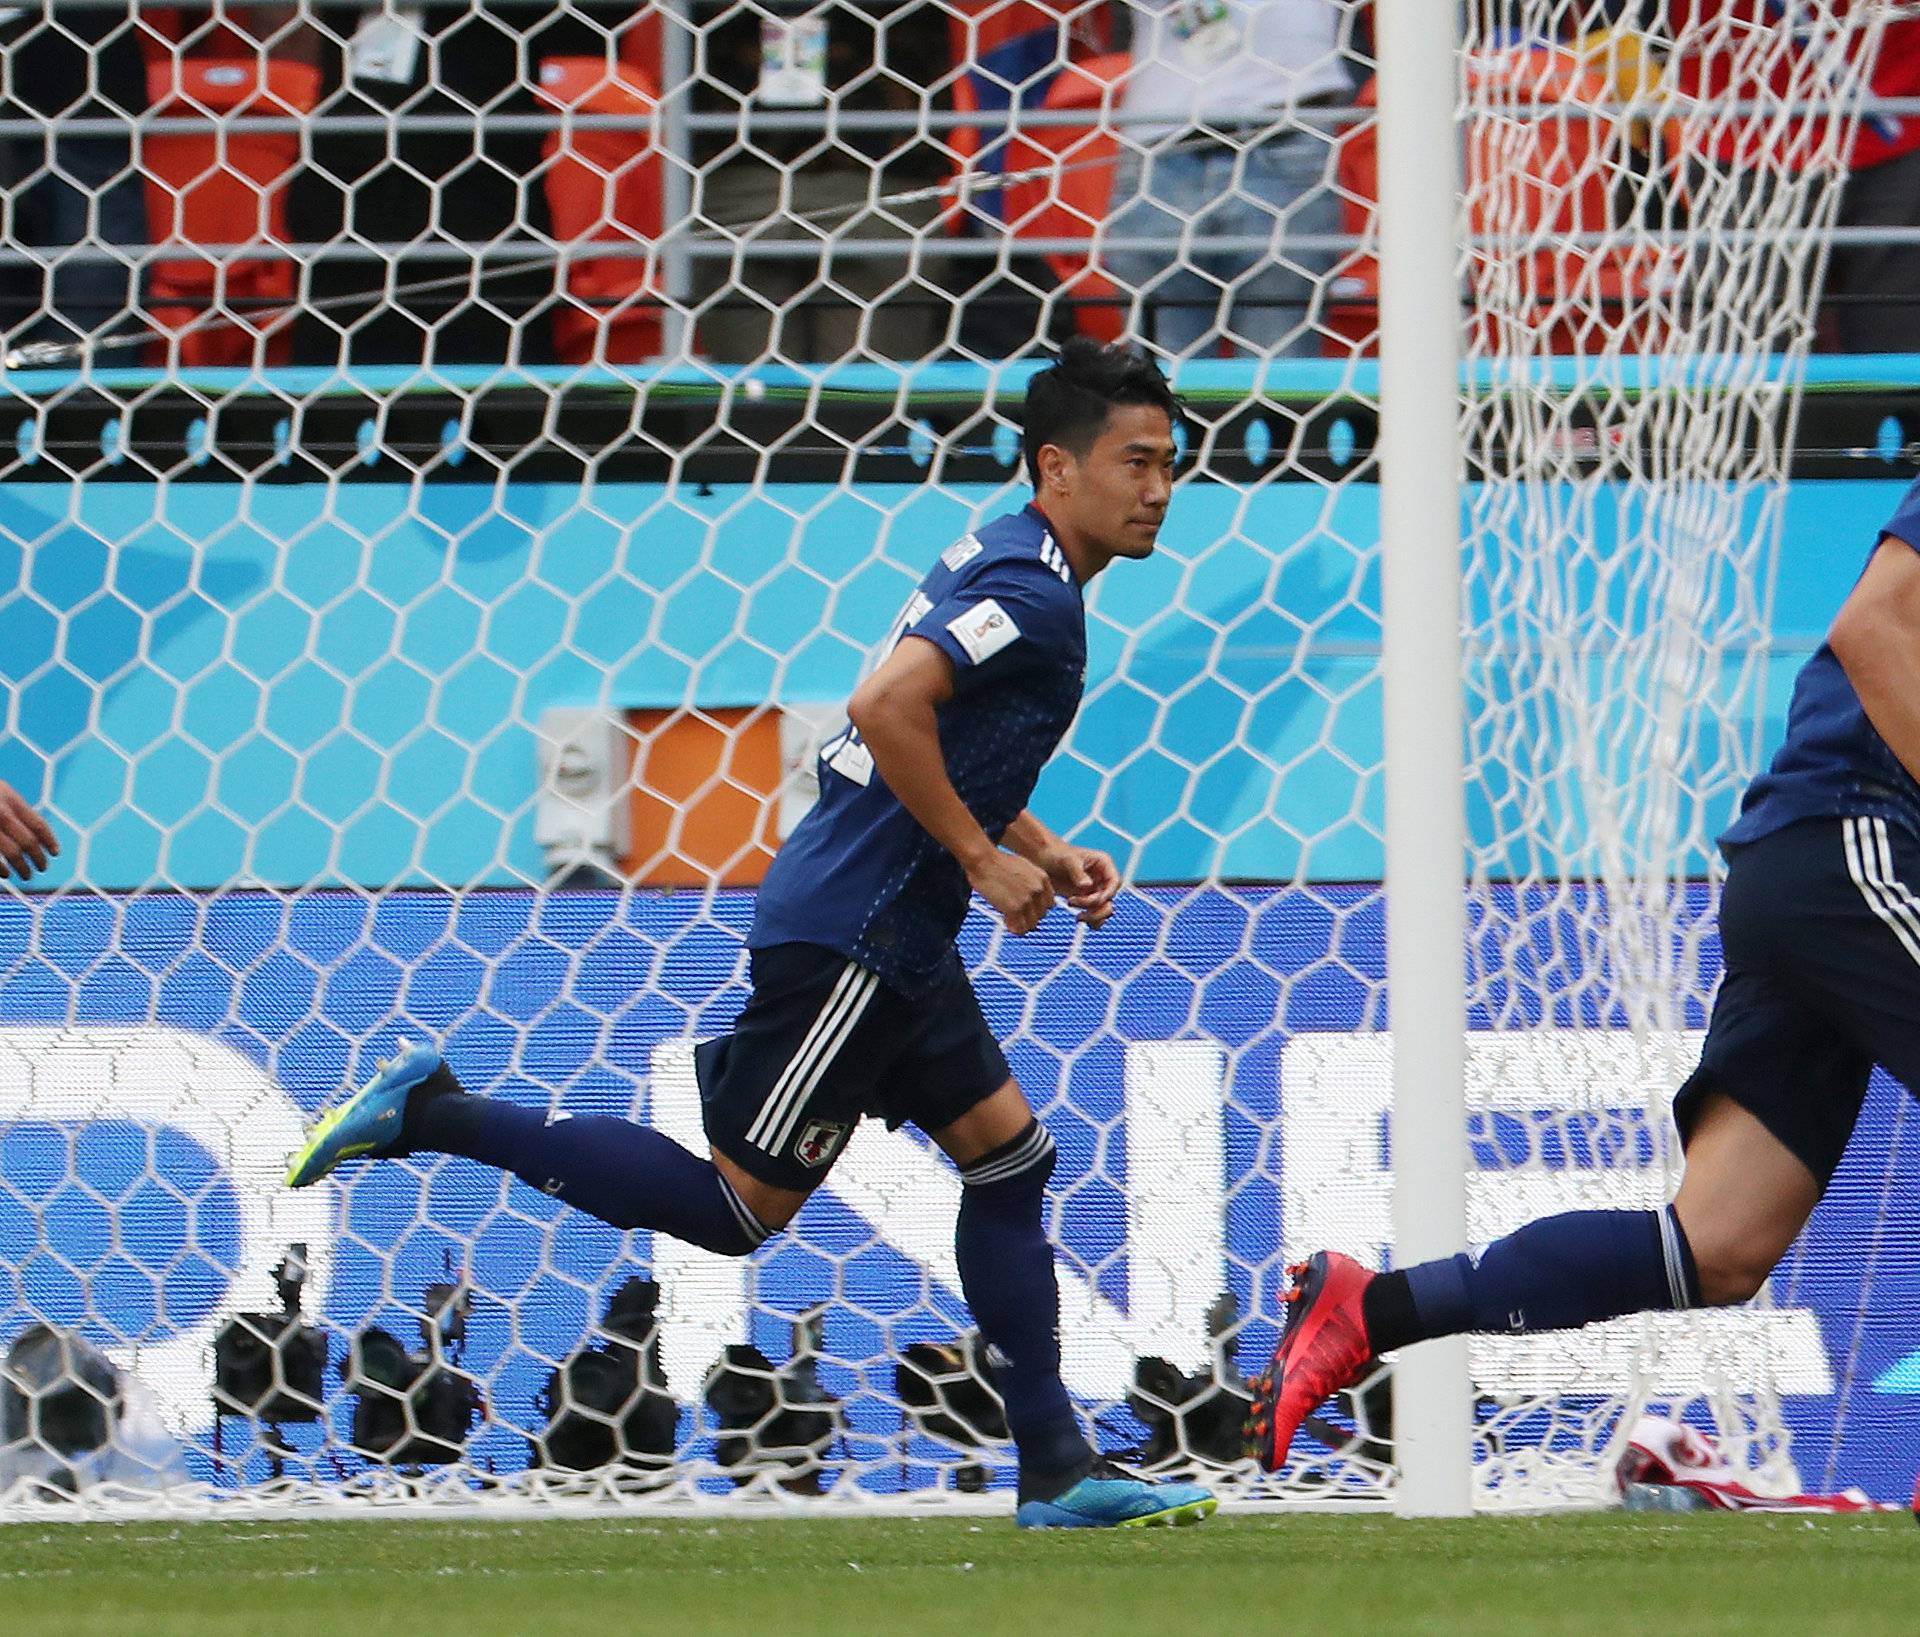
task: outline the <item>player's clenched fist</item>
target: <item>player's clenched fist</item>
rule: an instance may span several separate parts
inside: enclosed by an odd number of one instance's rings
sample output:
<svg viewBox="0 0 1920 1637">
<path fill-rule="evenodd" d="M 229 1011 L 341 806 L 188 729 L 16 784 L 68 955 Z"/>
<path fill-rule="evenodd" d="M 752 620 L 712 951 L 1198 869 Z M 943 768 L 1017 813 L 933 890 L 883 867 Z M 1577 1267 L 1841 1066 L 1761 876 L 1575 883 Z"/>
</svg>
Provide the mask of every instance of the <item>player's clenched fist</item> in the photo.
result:
<svg viewBox="0 0 1920 1637">
<path fill-rule="evenodd" d="M 1034 930 L 1051 907 L 1054 899 L 1054 886 L 1046 871 L 1027 860 L 999 850 L 968 873 L 972 889 L 1001 916 L 1009 931 L 1019 936 Z"/>
<path fill-rule="evenodd" d="M 1095 849 L 1064 845 L 1049 854 L 1044 866 L 1056 890 L 1076 913 L 1076 918 L 1092 929 L 1103 925 L 1113 914 L 1113 902 L 1122 882 L 1118 869 L 1110 854 Z"/>
<path fill-rule="evenodd" d="M 13 787 L 0 780 L 0 863 L 22 881 L 47 868 L 51 857 L 60 853 L 58 842 L 50 825 Z"/>
</svg>

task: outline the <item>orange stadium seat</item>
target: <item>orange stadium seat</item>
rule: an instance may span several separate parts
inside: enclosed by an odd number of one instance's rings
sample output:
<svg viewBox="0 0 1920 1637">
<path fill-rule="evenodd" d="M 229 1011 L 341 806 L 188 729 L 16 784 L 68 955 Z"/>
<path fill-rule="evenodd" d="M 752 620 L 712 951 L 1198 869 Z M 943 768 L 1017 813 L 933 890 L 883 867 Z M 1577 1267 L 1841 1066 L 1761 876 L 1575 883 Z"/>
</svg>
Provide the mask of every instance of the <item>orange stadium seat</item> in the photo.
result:
<svg viewBox="0 0 1920 1637">
<path fill-rule="evenodd" d="M 545 141 L 543 179 L 555 238 L 564 244 L 603 242 L 642 246 L 658 241 L 663 227 L 663 171 L 648 129 L 573 129 L 552 132 Z M 554 313 L 554 352 L 565 363 L 634 362 L 658 356 L 664 345 L 658 267 L 641 256 L 583 258 L 569 262 L 565 301 Z M 556 56 L 541 61 L 537 90 L 544 104 L 575 114 L 651 118 L 658 106 L 655 83 L 641 68 L 624 62 L 612 69 L 602 57 Z"/>
<path fill-rule="evenodd" d="M 1092 253 L 1092 236 L 1110 210 L 1119 143 L 1106 112 L 1112 108 L 1132 61 L 1127 53 L 1112 53 L 1067 65 L 1053 81 L 1041 106 L 1050 111 L 1081 111 L 1089 115 L 1086 124 L 1036 126 L 1020 131 L 1008 145 L 1007 173 L 1051 172 L 1010 183 L 1005 190 L 1005 217 L 1016 238 L 1087 241 L 1085 250 L 1045 255 L 1063 295 L 1071 300 L 1077 329 L 1104 342 L 1118 339 L 1125 329 L 1126 305 L 1113 281 L 1099 267 Z"/>
<path fill-rule="evenodd" d="M 978 123 L 956 128 L 947 139 L 959 174 L 973 174 L 982 189 L 972 194 L 972 208 L 963 209 L 957 191 L 951 196 L 945 219 L 949 232 L 966 232 L 983 220 L 1002 221 L 1023 238 L 1088 238 L 1106 215 L 1111 195 L 1116 143 L 1097 123 L 1097 114 L 1131 61 L 1125 54 L 1110 54 L 1111 20 L 1100 10 L 1069 0 L 954 0 L 949 17 L 949 42 L 954 62 L 966 68 L 951 87 L 956 113 L 978 115 Z M 1046 257 L 1061 288 L 1076 298 L 1071 306 L 1078 329 L 1108 340 L 1120 334 L 1125 316 L 1112 284 L 1086 254 Z M 1057 110 L 1086 110 L 1087 124 L 1035 129 L 994 148 L 1001 134 L 1017 124 L 1016 102 Z M 1056 175 L 996 190 L 984 186 L 988 174 L 1069 165 Z"/>
<path fill-rule="evenodd" d="M 1539 46 L 1469 54 L 1464 67 L 1483 95 L 1507 90 L 1518 109 L 1558 108 L 1550 117 L 1483 121 L 1467 135 L 1469 231 L 1540 234 L 1543 242 L 1616 228 L 1612 183 L 1620 167 L 1615 155 L 1628 138 L 1621 121 L 1603 111 L 1614 99 L 1604 74 L 1561 47 Z M 1658 345 L 1658 336 L 1638 310 L 1641 298 L 1672 272 L 1670 256 L 1623 233 L 1619 246 L 1555 246 L 1520 256 L 1496 248 L 1475 252 L 1476 285 L 1495 259 L 1503 260 L 1502 276 L 1519 280 L 1524 308 L 1517 321 L 1530 331 L 1543 329 L 1546 350 L 1555 353 L 1595 352 Z M 1327 352 L 1375 352 L 1379 279 L 1376 259 L 1355 250 L 1334 269 Z M 1344 133 L 1337 162 L 1347 233 L 1367 233 L 1378 196 L 1377 134 L 1371 120 Z M 1488 333 L 1499 320 L 1484 309 L 1475 313 L 1484 346 L 1511 349 L 1520 338 Z M 1370 81 L 1357 100 L 1372 107 L 1376 90 Z"/>
<path fill-rule="evenodd" d="M 956 113 L 982 115 L 982 124 L 956 127 L 947 144 L 963 167 L 970 166 L 997 132 L 985 128 L 1007 120 L 1012 102 L 1028 96 L 1058 72 L 1063 54 L 1068 62 L 1081 62 L 1105 54 L 1112 43 L 1112 22 L 1102 9 L 1090 8 L 1076 0 L 949 0 L 948 37 L 953 62 L 965 68 L 951 86 Z"/>
<path fill-rule="evenodd" d="M 148 62 L 149 99 L 156 116 L 205 120 L 204 130 L 150 133 L 142 146 L 150 220 L 156 244 L 165 249 L 288 240 L 286 185 L 301 152 L 297 131 L 229 131 L 224 124 L 230 117 L 303 117 L 316 106 L 320 92 L 320 72 L 310 65 L 249 57 L 174 57 L 169 54 Z M 295 293 L 297 272 L 291 259 L 266 254 L 226 258 L 205 252 L 159 257 L 151 270 L 151 318 L 163 328 L 189 331 L 177 338 L 180 362 L 187 365 L 249 365 L 263 346 L 262 362 L 283 363 L 291 356 L 292 332 L 287 319 Z M 223 322 L 208 323 L 209 309 L 225 314 Z"/>
</svg>

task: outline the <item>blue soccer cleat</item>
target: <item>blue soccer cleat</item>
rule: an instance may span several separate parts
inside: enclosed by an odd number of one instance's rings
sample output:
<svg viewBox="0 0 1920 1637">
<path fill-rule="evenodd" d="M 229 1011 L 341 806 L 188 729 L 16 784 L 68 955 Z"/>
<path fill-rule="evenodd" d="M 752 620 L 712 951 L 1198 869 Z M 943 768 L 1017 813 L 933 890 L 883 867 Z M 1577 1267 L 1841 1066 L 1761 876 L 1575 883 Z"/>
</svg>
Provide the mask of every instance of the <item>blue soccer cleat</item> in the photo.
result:
<svg viewBox="0 0 1920 1637">
<path fill-rule="evenodd" d="M 1217 1498 L 1204 1487 L 1191 1483 L 1150 1481 L 1102 1459 L 1087 1476 L 1053 1499 L 1023 1501 L 1015 1511 L 1018 1527 L 1035 1529 L 1156 1527 L 1196 1524 L 1217 1510 Z"/>
<path fill-rule="evenodd" d="M 381 1063 L 373 1080 L 314 1125 L 306 1142 L 290 1163 L 286 1184 L 293 1188 L 305 1187 L 325 1177 L 347 1159 L 378 1157 L 390 1151 L 400 1138 L 408 1094 L 443 1064 L 439 1051 L 428 1045 L 411 1045 L 403 1040 L 394 1058 Z"/>
</svg>

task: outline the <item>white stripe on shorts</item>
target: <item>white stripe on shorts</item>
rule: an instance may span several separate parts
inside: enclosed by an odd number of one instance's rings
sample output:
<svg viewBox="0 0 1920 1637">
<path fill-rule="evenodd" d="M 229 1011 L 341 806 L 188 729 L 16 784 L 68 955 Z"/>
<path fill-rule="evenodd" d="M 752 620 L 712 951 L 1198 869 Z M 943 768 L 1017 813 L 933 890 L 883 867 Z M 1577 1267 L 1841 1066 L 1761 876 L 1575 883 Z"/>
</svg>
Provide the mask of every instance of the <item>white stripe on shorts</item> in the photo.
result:
<svg viewBox="0 0 1920 1637">
<path fill-rule="evenodd" d="M 747 1134 L 749 1139 L 757 1143 L 771 1121 L 773 1105 L 798 1067 L 809 1061 L 823 1034 L 829 1029 L 847 992 L 857 980 L 860 969 L 850 960 L 843 968 L 835 984 L 793 1057 L 784 1069 Z"/>
<path fill-rule="evenodd" d="M 1884 821 L 1848 817 L 1843 820 L 1843 837 L 1849 873 L 1871 911 L 1891 929 L 1911 958 L 1920 965 L 1920 907 L 1893 874 L 1890 845 Z"/>
<path fill-rule="evenodd" d="M 878 988 L 876 975 L 849 960 L 795 1054 L 784 1069 L 747 1134 L 747 1140 L 768 1154 L 778 1153 L 790 1136 L 793 1125 Z"/>
<path fill-rule="evenodd" d="M 767 1141 L 765 1152 L 777 1153 L 793 1139 L 809 1102 L 859 1023 L 869 1003 L 878 990 L 878 978 L 864 971 L 861 980 L 843 1006 L 844 1016 L 831 1038 L 822 1042 L 815 1064 L 787 1095 L 787 1108 L 777 1127 Z"/>
<path fill-rule="evenodd" d="M 1892 856 L 1890 834 L 1886 820 L 1874 817 L 1871 823 L 1879 869 L 1877 880 L 1885 892 L 1892 908 L 1914 935 L 1916 945 L 1920 945 L 1920 901 L 1897 876 Z"/>
</svg>

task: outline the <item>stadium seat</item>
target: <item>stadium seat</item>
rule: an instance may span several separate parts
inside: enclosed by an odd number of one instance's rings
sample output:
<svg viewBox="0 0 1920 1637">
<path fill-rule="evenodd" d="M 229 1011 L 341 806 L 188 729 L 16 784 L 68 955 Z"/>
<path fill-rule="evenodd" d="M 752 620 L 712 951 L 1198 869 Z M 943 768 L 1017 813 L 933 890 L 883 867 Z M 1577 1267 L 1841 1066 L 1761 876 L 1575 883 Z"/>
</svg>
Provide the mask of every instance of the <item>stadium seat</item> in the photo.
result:
<svg viewBox="0 0 1920 1637">
<path fill-rule="evenodd" d="M 545 139 L 543 180 L 555 238 L 564 244 L 610 242 L 638 246 L 657 241 L 663 226 L 662 164 L 645 129 L 561 129 Z M 664 345 L 658 269 L 642 256 L 586 258 L 569 262 L 565 300 L 555 312 L 552 335 L 556 356 L 565 363 L 634 362 L 658 356 Z M 541 61 L 536 94 L 551 108 L 580 115 L 652 118 L 658 104 L 652 77 L 628 62 L 611 69 L 602 57 L 556 56 Z"/>
<path fill-rule="evenodd" d="M 1517 109 L 1555 103 L 1559 117 L 1509 121 L 1484 120 L 1468 133 L 1466 152 L 1470 231 L 1535 234 L 1551 247 L 1524 254 L 1494 249 L 1475 251 L 1475 286 L 1482 285 L 1498 261 L 1501 281 L 1517 280 L 1521 291 L 1520 329 L 1543 331 L 1544 349 L 1554 353 L 1596 352 L 1658 345 L 1640 304 L 1673 270 L 1670 257 L 1622 232 L 1620 246 L 1566 246 L 1564 237 L 1616 229 L 1613 183 L 1621 173 L 1627 131 L 1606 109 L 1614 100 L 1604 73 L 1562 47 L 1534 46 L 1466 55 L 1464 67 L 1481 99 L 1508 92 Z M 1378 266 L 1374 256 L 1355 250 L 1333 270 L 1326 351 L 1339 355 L 1377 351 Z M 1370 119 L 1342 135 L 1337 168 L 1348 234 L 1368 233 L 1378 197 L 1377 129 Z M 1523 338 L 1490 333 L 1502 320 L 1486 305 L 1475 303 L 1481 345 L 1511 351 Z M 1373 107 L 1376 89 L 1370 80 L 1356 101 Z"/>
<path fill-rule="evenodd" d="M 226 125 L 234 117 L 305 117 L 320 99 L 320 71 L 307 64 L 250 57 L 175 57 L 170 54 L 148 63 L 148 85 L 151 107 L 159 118 L 205 120 L 204 130 L 150 132 L 143 146 L 149 217 L 156 244 L 167 250 L 288 240 L 286 195 L 289 176 L 301 155 L 298 131 L 232 131 Z M 151 317 L 162 328 L 188 331 L 175 341 L 182 365 L 243 365 L 286 362 L 291 355 L 292 327 L 285 322 L 296 288 L 296 268 L 289 258 L 267 255 L 223 256 L 200 251 L 157 258 L 151 273 Z M 226 321 L 210 324 L 204 316 L 211 309 L 221 311 Z"/>
<path fill-rule="evenodd" d="M 964 210 L 956 190 L 944 218 L 949 231 L 964 232 L 979 218 L 999 218 L 1020 238 L 1088 238 L 1107 212 L 1111 194 L 1116 142 L 1096 117 L 1131 64 L 1127 54 L 1108 52 L 1112 25 L 1105 15 L 1065 0 L 956 0 L 948 25 L 953 60 L 967 69 L 952 84 L 955 112 L 979 115 L 980 124 L 957 127 L 947 139 L 960 175 L 1006 173 L 1065 164 L 1056 174 L 995 192 L 975 192 Z M 1086 254 L 1045 257 L 1060 289 L 1075 297 L 1071 308 L 1077 329 L 1109 341 L 1122 333 L 1125 315 L 1113 285 Z M 1056 111 L 1079 109 L 1089 114 L 1086 125 L 1042 127 L 996 147 L 1000 133 L 1016 124 L 1015 103 Z"/>
<path fill-rule="evenodd" d="M 1107 114 L 1132 63 L 1127 53 L 1112 53 L 1068 65 L 1053 81 L 1041 106 L 1050 112 L 1081 111 L 1088 115 L 1086 124 L 1037 126 L 1021 131 L 1008 143 L 1007 173 L 1049 172 L 1009 184 L 1005 191 L 1005 216 L 1016 237 L 1043 240 L 1087 240 L 1086 250 L 1045 255 L 1062 292 L 1072 303 L 1076 326 L 1083 333 L 1105 342 L 1117 339 L 1125 329 L 1126 305 L 1113 281 L 1099 267 L 1092 253 L 1092 234 L 1108 218 L 1118 154 L 1118 141 Z"/>
<path fill-rule="evenodd" d="M 1104 54 L 1111 44 L 1112 26 L 1104 11 L 1078 5 L 1075 0 L 949 0 L 948 38 L 952 61 L 964 68 L 951 86 L 956 113 L 980 115 L 980 124 L 956 127 L 947 144 L 963 169 L 971 167 L 1010 116 L 1014 102 L 1032 102 L 1061 71 L 1063 44 L 1068 62 L 1080 62 Z"/>
</svg>

